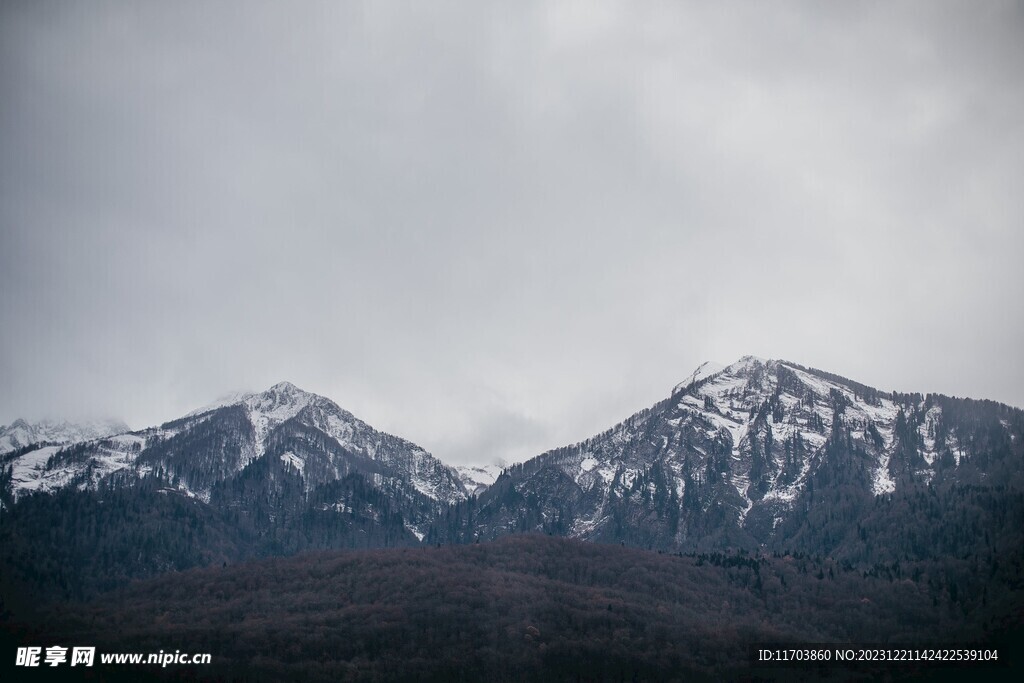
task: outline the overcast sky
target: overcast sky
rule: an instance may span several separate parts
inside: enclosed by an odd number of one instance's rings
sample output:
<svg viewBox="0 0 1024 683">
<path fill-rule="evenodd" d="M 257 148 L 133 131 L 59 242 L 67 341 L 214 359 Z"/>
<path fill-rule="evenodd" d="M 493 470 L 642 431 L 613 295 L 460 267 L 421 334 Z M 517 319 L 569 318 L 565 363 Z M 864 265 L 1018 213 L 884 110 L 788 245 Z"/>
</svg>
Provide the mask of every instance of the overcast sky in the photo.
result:
<svg viewBox="0 0 1024 683">
<path fill-rule="evenodd" d="M 745 354 L 788 359 L 842 374 L 879 388 L 990 398 L 1024 407 L 1024 5 L 1019 2 L 678 3 L 30 2 L 1 2 L 0 15 L 0 425 L 17 418 L 115 416 L 138 428 L 165 421 L 235 390 L 263 389 L 282 379 L 329 397 L 376 427 L 411 439 L 449 462 L 517 460 L 594 434 L 662 398 L 702 360 L 733 361 Z"/>
</svg>

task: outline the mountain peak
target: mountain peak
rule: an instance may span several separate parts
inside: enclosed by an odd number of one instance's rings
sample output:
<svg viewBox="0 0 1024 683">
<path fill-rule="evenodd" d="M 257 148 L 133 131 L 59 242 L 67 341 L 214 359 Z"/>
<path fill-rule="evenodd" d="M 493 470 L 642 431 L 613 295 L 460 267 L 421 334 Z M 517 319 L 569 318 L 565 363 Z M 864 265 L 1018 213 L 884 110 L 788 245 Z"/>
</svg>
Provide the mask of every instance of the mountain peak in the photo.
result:
<svg viewBox="0 0 1024 683">
<path fill-rule="evenodd" d="M 187 413 L 185 417 L 191 417 L 203 414 L 219 408 L 236 405 L 252 407 L 253 404 L 272 404 L 279 405 L 293 403 L 298 399 L 306 398 L 306 402 L 316 395 L 305 391 L 288 381 L 281 381 L 260 392 L 244 391 L 228 393 L 211 403 Z"/>
<path fill-rule="evenodd" d="M 267 392 L 282 393 L 309 393 L 302 390 L 292 383 L 288 381 L 281 381 L 271 387 Z"/>
<path fill-rule="evenodd" d="M 771 360 L 752 355 L 744 355 L 737 361 L 729 365 L 726 369 L 732 371 L 739 370 L 756 366 L 765 366 L 772 362 Z"/>
<path fill-rule="evenodd" d="M 690 386 L 695 383 L 713 375 L 723 370 L 727 366 L 715 361 L 705 361 L 696 368 L 687 379 L 680 383 L 673 389 L 673 394 Z"/>
<path fill-rule="evenodd" d="M 838 375 L 787 361 L 746 355 L 726 367 L 705 361 L 667 398 L 585 441 L 549 451 L 505 471 L 506 477 L 480 494 L 481 508 L 475 511 L 474 533 L 498 534 L 534 519 L 537 528 L 600 540 L 623 540 L 645 545 L 686 546 L 716 536 L 728 546 L 738 542 L 764 544 L 791 533 L 810 518 L 818 530 L 835 515 L 828 509 L 855 500 L 865 511 L 876 511 L 880 497 L 952 483 L 996 481 L 1004 471 L 1019 480 L 1019 459 L 1009 447 L 985 453 L 971 441 L 986 430 L 1000 434 L 1001 444 L 1020 443 L 1020 413 L 996 404 L 982 406 L 944 397 L 881 391 Z M 851 538 L 845 530 L 834 538 Z M 986 422 L 977 418 L 988 410 Z M 462 478 L 473 481 L 471 470 Z"/>
<path fill-rule="evenodd" d="M 709 360 L 702 363 L 694 370 L 688 378 L 674 387 L 673 394 L 685 389 L 696 383 L 721 373 L 737 373 L 755 366 L 764 366 L 773 362 L 753 355 L 744 355 L 738 360 L 728 365 L 724 365 L 718 362 Z"/>
</svg>

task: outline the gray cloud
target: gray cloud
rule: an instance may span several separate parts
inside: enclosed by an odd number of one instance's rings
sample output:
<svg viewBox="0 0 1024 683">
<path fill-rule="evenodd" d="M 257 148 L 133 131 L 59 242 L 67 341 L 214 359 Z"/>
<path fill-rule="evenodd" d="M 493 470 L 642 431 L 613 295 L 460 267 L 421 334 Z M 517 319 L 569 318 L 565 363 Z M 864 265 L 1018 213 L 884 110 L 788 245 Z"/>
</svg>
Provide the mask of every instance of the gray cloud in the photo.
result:
<svg viewBox="0 0 1024 683">
<path fill-rule="evenodd" d="M 784 3 L 466 3 L 419 6 L 385 3 L 8 3 L 0 8 L 0 385 L 0 423 L 24 416 L 111 413 L 137 426 L 166 420 L 235 388 L 257 389 L 284 379 L 331 397 L 375 426 L 408 437 L 452 461 L 520 458 L 594 433 L 662 397 L 700 361 L 753 353 L 823 367 L 887 389 L 938 391 L 1024 404 L 1024 328 L 1018 300 L 1024 289 L 1024 202 L 1017 186 L 1024 172 L 1023 14 L 1019 3 Z"/>
</svg>

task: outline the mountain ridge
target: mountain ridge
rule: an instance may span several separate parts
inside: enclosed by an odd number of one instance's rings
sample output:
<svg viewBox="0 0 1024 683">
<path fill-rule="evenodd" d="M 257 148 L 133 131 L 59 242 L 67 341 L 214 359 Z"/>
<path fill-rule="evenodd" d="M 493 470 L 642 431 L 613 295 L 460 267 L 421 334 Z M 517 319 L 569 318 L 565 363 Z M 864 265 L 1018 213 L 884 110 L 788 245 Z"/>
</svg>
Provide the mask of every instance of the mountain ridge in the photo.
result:
<svg viewBox="0 0 1024 683">
<path fill-rule="evenodd" d="M 121 420 L 112 418 L 76 421 L 47 419 L 31 422 L 22 418 L 17 418 L 10 425 L 0 426 L 0 456 L 36 443 L 63 444 L 104 437 L 130 431 L 129 426 Z"/>
<path fill-rule="evenodd" d="M 987 485 L 988 480 L 1020 487 L 1024 411 L 995 402 L 896 392 L 883 392 L 844 377 L 791 362 L 745 356 L 729 366 L 714 369 L 704 363 L 667 398 L 637 412 L 604 432 L 513 465 L 486 491 L 462 528 L 450 519 L 438 536 L 491 538 L 509 531 L 544 531 L 595 540 L 621 540 L 671 549 L 700 547 L 706 540 L 749 547 L 772 545 L 807 520 L 809 508 L 819 513 L 822 485 L 857 501 L 856 508 L 864 513 L 875 498 L 926 490 L 928 486 Z"/>
<path fill-rule="evenodd" d="M 279 382 L 265 391 L 237 394 L 232 399 L 199 409 L 160 425 L 139 430 L 84 440 L 92 445 L 75 444 L 85 457 L 65 458 L 61 469 L 49 459 L 67 447 L 48 444 L 49 451 L 27 453 L 6 462 L 15 469 L 13 493 L 15 497 L 28 490 L 50 490 L 81 481 L 82 473 L 89 468 L 93 474 L 85 485 L 95 485 L 96 479 L 130 471 L 146 477 L 159 467 L 173 470 L 182 458 L 173 456 L 170 463 L 156 456 L 154 450 L 168 450 L 168 443 L 212 420 L 236 420 L 228 436 L 234 453 L 217 468 L 219 475 L 236 474 L 265 454 L 273 432 L 292 420 L 321 431 L 341 447 L 370 460 L 377 460 L 408 475 L 420 493 L 441 500 L 459 499 L 465 496 L 458 474 L 412 442 L 376 430 L 329 399 L 300 389 L 290 382 Z M 208 498 L 213 480 L 207 477 L 178 476 L 182 489 L 189 494 Z M 280 456 L 287 461 L 298 463 L 298 455 Z"/>
<path fill-rule="evenodd" d="M 790 362 L 746 356 L 725 367 L 702 364 L 667 397 L 594 436 L 503 468 L 452 468 L 409 441 L 375 430 L 328 399 L 283 382 L 147 429 L 69 445 L 29 447 L 0 456 L 0 505 L 12 574 L 28 577 L 57 556 L 79 573 L 53 580 L 85 594 L 121 577 L 146 577 L 174 568 L 328 548 L 361 548 L 473 542 L 528 531 L 672 552 L 735 550 L 812 553 L 870 567 L 879 562 L 946 562 L 943 558 L 976 556 L 989 563 L 1019 541 L 1024 516 L 1024 411 L 994 402 L 878 390 L 834 374 Z M 94 567 L 97 545 L 116 567 Z"/>
</svg>

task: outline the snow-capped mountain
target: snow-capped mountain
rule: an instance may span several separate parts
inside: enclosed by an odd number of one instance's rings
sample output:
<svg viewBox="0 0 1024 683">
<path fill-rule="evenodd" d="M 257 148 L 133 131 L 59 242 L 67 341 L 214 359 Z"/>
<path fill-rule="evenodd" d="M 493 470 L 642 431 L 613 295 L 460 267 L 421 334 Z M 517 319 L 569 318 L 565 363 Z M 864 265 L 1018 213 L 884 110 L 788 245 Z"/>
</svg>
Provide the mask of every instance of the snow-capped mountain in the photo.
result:
<svg viewBox="0 0 1024 683">
<path fill-rule="evenodd" d="M 771 545 L 807 533 L 808 520 L 834 513 L 844 505 L 851 509 L 849 522 L 872 506 L 872 499 L 939 486 L 1021 482 L 1024 411 L 993 403 L 929 395 L 885 393 L 841 377 L 788 362 L 747 357 L 725 367 L 706 362 L 674 388 L 670 397 L 587 441 L 548 452 L 507 470 L 480 498 L 469 535 L 488 537 L 514 530 L 538 529 L 580 537 L 672 548 L 715 545 Z"/>
<path fill-rule="evenodd" d="M 18 419 L 8 426 L 0 426 L 0 455 L 38 443 L 63 444 L 100 438 L 129 431 L 129 427 L 123 421 L 111 419 L 76 422 L 46 420 L 30 423 L 22 419 Z"/>
<path fill-rule="evenodd" d="M 491 486 L 501 473 L 505 466 L 500 464 L 493 464 L 489 465 L 465 465 L 457 466 L 456 469 L 466 489 L 467 493 L 478 496 L 490 486 Z"/>
<path fill-rule="evenodd" d="M 8 458 L 4 464 L 10 471 L 8 486 L 14 499 L 31 491 L 51 491 L 69 486 L 89 488 L 111 480 L 124 482 L 156 476 L 171 483 L 173 488 L 208 502 L 215 488 L 229 478 L 238 476 L 260 459 L 270 459 L 302 480 L 306 492 L 357 471 L 380 484 L 386 481 L 399 482 L 414 492 L 438 503 L 451 503 L 467 497 L 458 473 L 409 441 L 375 430 L 328 399 L 282 382 L 261 393 L 242 394 L 157 427 L 103 438 L 90 437 L 68 446 L 49 445 Z"/>
<path fill-rule="evenodd" d="M 263 392 L 235 395 L 159 426 L 66 444 L 46 443 L 0 454 L 0 562 L 31 578 L 39 567 L 81 566 L 75 595 L 110 589 L 116 582 L 185 568 L 323 548 L 363 548 L 474 541 L 527 530 L 667 550 L 763 549 L 827 557 L 898 576 L 900 561 L 922 561 L 966 577 L 1018 563 L 1024 507 L 1024 411 L 993 402 L 876 390 L 840 376 L 785 361 L 745 357 L 725 367 L 704 363 L 675 387 L 666 399 L 596 436 L 508 467 L 465 467 L 457 472 L 409 441 L 376 430 L 327 399 L 283 382 Z M 951 591 L 949 574 L 935 589 Z"/>
</svg>

